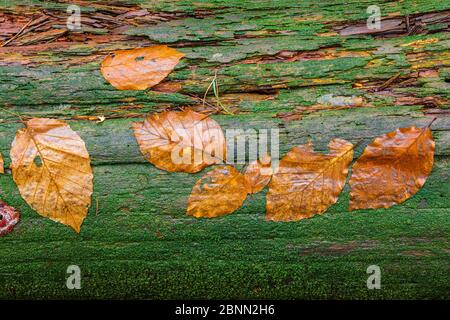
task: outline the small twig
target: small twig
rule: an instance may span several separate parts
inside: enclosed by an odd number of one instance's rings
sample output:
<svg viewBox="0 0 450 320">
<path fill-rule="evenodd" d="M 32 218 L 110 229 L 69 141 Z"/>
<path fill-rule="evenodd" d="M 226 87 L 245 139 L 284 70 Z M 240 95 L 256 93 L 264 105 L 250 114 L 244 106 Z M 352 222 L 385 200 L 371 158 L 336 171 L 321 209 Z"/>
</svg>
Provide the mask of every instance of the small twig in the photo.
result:
<svg viewBox="0 0 450 320">
<path fill-rule="evenodd" d="M 204 94 L 203 99 L 203 106 L 205 105 L 206 101 L 206 97 L 209 91 L 213 84 L 215 79 L 213 77 L 213 79 L 207 88 L 207 89 Z"/>
<path fill-rule="evenodd" d="M 405 17 L 406 32 L 409 36 L 410 30 L 410 20 L 409 15 L 408 13 Z"/>
<path fill-rule="evenodd" d="M 219 93 L 219 89 L 217 79 L 217 70 L 215 70 L 215 73 L 213 78 L 206 90 L 203 99 L 203 106 L 207 103 L 206 101 L 206 97 L 212 87 L 213 88 L 214 96 L 215 96 L 217 105 L 227 114 L 234 115 L 234 113 L 227 107 L 222 104 L 220 100 Z"/>
<path fill-rule="evenodd" d="M 401 73 L 397 73 L 381 85 L 378 89 L 378 91 L 380 91 L 387 88 L 388 87 L 396 80 L 400 77 Z"/>
<path fill-rule="evenodd" d="M 8 113 L 13 115 L 19 118 L 20 121 L 26 128 L 27 126 L 25 119 L 24 121 L 21 115 L 19 113 L 8 110 L 2 107 L 0 107 L 0 109 L 1 109 L 7 112 Z"/>
<path fill-rule="evenodd" d="M 1 44 L 0 47 L 4 47 L 5 46 L 9 43 L 14 40 L 18 37 L 19 37 L 22 32 L 32 23 L 34 19 L 32 19 L 24 25 L 19 31 L 18 33 L 17 33 L 12 37 L 6 41 Z"/>
<path fill-rule="evenodd" d="M 437 117 L 434 117 L 431 121 L 425 128 L 430 128 L 433 123 L 435 122 L 436 119 L 437 121 Z"/>
<path fill-rule="evenodd" d="M 224 110 L 227 114 L 234 115 L 234 113 L 222 104 L 219 97 L 219 88 L 217 80 L 217 71 L 216 69 L 213 81 L 214 83 L 213 89 L 217 104 Z"/>
<path fill-rule="evenodd" d="M 210 107 L 214 109 L 216 111 L 220 111 L 220 109 L 216 106 L 208 102 L 201 98 L 191 94 L 186 94 L 189 96 L 199 101 L 202 101 L 202 104 L 204 108 L 205 104 Z"/>
</svg>

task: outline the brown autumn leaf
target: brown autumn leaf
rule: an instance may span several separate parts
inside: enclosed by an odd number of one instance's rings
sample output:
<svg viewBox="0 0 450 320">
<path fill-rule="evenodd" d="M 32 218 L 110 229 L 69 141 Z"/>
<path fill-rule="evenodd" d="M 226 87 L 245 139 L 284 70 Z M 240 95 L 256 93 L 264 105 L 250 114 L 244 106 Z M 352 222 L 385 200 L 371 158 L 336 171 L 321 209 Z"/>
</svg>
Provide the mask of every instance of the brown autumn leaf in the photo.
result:
<svg viewBox="0 0 450 320">
<path fill-rule="evenodd" d="M 149 47 L 115 51 L 106 57 L 103 61 L 101 67 L 101 73 L 108 82 L 117 89 L 122 90 L 143 90 L 153 87 L 164 79 L 172 71 L 184 54 L 164 45 L 158 45 Z"/>
<path fill-rule="evenodd" d="M 19 222 L 20 216 L 19 212 L 14 208 L 8 205 L 0 199 L 0 236 L 3 236 L 9 234 L 13 230 L 15 225 Z"/>
<path fill-rule="evenodd" d="M 330 206 L 336 202 L 340 193 L 344 187 L 349 165 L 353 158 L 353 144 L 341 139 L 332 139 L 328 145 L 330 153 L 325 155 L 313 152 L 312 143 L 295 147 L 280 160 L 278 171 L 272 177 L 267 195 L 266 211 L 268 220 L 281 221 L 294 221 L 311 217 L 316 214 L 320 214 L 326 211 Z"/>
<path fill-rule="evenodd" d="M 188 202 L 187 214 L 198 218 L 203 217 L 208 217 L 208 218 L 220 216 L 231 213 L 241 207 L 248 194 L 251 190 L 250 186 L 244 176 L 231 165 L 217 167 L 205 174 L 202 178 L 198 180 L 193 188 L 190 196 Z"/>
<path fill-rule="evenodd" d="M 225 158 L 226 142 L 221 127 L 217 122 L 205 115 L 189 110 L 183 111 L 167 111 L 160 113 L 153 114 L 147 117 L 144 122 L 133 123 L 134 133 L 142 153 L 146 159 L 160 169 L 172 172 L 183 172 L 194 173 L 200 171 L 210 165 L 222 162 Z"/>
<path fill-rule="evenodd" d="M 18 187 L 20 194 L 29 205 L 41 215 L 50 219 L 72 227 L 76 232 L 80 232 L 81 225 L 87 214 L 91 201 L 91 196 L 93 189 L 93 175 L 90 163 L 90 158 L 83 141 L 69 126 L 65 121 L 43 118 L 34 118 L 25 123 L 27 127 L 17 131 L 10 153 L 13 178 Z"/>
<path fill-rule="evenodd" d="M 251 193 L 257 193 L 261 191 L 269 182 L 272 176 L 272 168 L 271 159 L 269 155 L 265 155 L 260 159 L 256 160 L 250 163 L 246 169 L 244 175 L 248 182 L 251 188 Z"/>
<path fill-rule="evenodd" d="M 3 174 L 4 172 L 4 161 L 1 151 L 0 153 L 0 174 Z"/>
<path fill-rule="evenodd" d="M 403 202 L 415 194 L 424 184 L 432 169 L 435 145 L 430 128 L 421 129 L 414 127 L 401 128 L 376 138 L 365 149 L 362 155 L 353 165 L 351 177 L 349 181 L 350 187 L 350 203 L 349 210 L 384 208 Z"/>
</svg>

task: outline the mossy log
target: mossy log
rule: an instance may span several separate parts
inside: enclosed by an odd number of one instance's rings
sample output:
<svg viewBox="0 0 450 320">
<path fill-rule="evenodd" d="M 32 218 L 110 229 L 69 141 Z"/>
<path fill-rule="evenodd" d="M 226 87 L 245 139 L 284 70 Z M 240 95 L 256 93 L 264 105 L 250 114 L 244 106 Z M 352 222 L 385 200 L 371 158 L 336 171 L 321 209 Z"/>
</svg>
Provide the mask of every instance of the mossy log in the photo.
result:
<svg viewBox="0 0 450 320">
<path fill-rule="evenodd" d="M 372 1 L 280 1 L 115 1 L 113 5 L 103 1 L 90 2 L 0 1 L 0 150 L 9 166 L 9 151 L 17 129 L 22 126 L 15 113 L 25 118 L 46 117 L 65 119 L 83 139 L 91 156 L 94 173 L 94 191 L 91 208 L 79 235 L 62 225 L 41 217 L 22 200 L 8 170 L 0 178 L 0 198 L 21 212 L 22 218 L 12 234 L 0 239 L 0 298 L 386 298 L 449 298 L 450 220 L 449 205 L 450 105 L 450 4 L 445 1 L 427 0 L 379 1 L 383 28 L 374 31 L 366 28 L 367 10 Z M 329 140 L 337 137 L 360 143 L 355 153 L 355 159 L 373 138 L 397 128 L 415 125 L 423 128 L 436 118 L 431 127 L 436 144 L 435 164 L 431 175 L 419 193 L 404 203 L 388 209 L 348 212 L 348 185 L 335 205 L 323 215 L 294 223 L 265 222 L 265 190 L 248 198 L 242 208 L 230 215 L 214 219 L 196 219 L 185 215 L 187 199 L 194 184 L 209 168 L 197 174 L 170 173 L 159 170 L 146 161 L 140 153 L 131 129 L 132 122 L 141 120 L 147 113 L 188 108 L 211 115 L 224 128 L 280 129 L 280 156 L 294 146 L 311 140 L 318 150 L 324 151 Z M 99 70 L 103 56 L 114 50 L 154 45 L 166 44 L 184 53 L 185 57 L 167 79 L 154 88 L 144 91 L 118 91 L 105 81 Z M 345 107 L 319 105 L 320 98 L 330 95 L 362 98 L 363 104 Z M 67 266 L 79 265 L 83 274 L 81 291 L 66 289 Z M 81 30 L 71 32 L 66 25 L 68 4 L 78 4 L 81 9 Z M 367 266 L 379 265 L 382 271 L 382 290 L 367 290 Z M 203 103 L 203 96 L 216 73 L 221 100 L 235 115 L 224 114 L 211 92 Z"/>
</svg>

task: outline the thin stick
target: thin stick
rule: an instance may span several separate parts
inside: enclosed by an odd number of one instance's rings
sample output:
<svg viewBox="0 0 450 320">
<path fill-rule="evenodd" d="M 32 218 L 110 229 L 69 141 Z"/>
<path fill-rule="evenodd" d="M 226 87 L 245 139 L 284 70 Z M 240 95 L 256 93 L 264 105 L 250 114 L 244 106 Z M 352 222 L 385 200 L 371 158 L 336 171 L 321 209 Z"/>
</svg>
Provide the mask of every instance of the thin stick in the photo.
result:
<svg viewBox="0 0 450 320">
<path fill-rule="evenodd" d="M 405 18 L 406 31 L 409 36 L 411 30 L 410 27 L 410 21 L 409 14 L 407 14 Z"/>
<path fill-rule="evenodd" d="M 433 123 L 435 122 L 436 119 L 437 121 L 437 117 L 434 117 L 431 121 L 425 128 L 430 128 Z"/>
<path fill-rule="evenodd" d="M 379 91 L 385 89 L 391 85 L 401 74 L 399 73 L 397 73 L 381 85 L 378 89 Z"/>
<path fill-rule="evenodd" d="M 203 99 L 203 106 L 205 105 L 206 101 L 206 97 L 210 89 L 214 82 L 214 77 L 213 79 L 207 88 L 207 89 L 204 94 Z"/>
<path fill-rule="evenodd" d="M 17 38 L 25 29 L 25 28 L 29 26 L 34 19 L 32 19 L 24 25 L 19 31 L 18 33 L 17 33 L 12 37 L 8 40 L 4 42 L 0 45 L 0 47 L 4 47 L 5 46 L 9 43 Z"/>
<path fill-rule="evenodd" d="M 217 70 L 215 70 L 215 73 L 213 78 L 206 91 L 205 92 L 203 99 L 203 106 L 207 103 L 206 101 L 206 97 L 212 86 L 214 94 L 217 104 L 226 114 L 234 115 L 234 113 L 229 109 L 221 103 L 219 95 L 219 89 L 217 79 Z"/>
<path fill-rule="evenodd" d="M 191 94 L 186 94 L 189 96 L 197 100 L 202 101 L 202 106 L 204 107 L 206 103 L 206 105 L 212 108 L 216 111 L 220 111 L 220 109 L 216 106 L 208 102 L 201 98 Z M 182 111 L 183 109 L 184 111 L 184 107 L 180 107 Z M 213 110 L 211 114 L 215 112 Z"/>
<path fill-rule="evenodd" d="M 215 72 L 214 80 L 213 78 L 214 85 L 213 89 L 217 104 L 224 110 L 227 114 L 234 115 L 234 113 L 222 104 L 219 97 L 219 89 L 217 79 L 217 69 Z"/>
<path fill-rule="evenodd" d="M 24 121 L 22 117 L 19 113 L 8 110 L 2 107 L 0 107 L 0 109 L 1 109 L 7 112 L 8 113 L 13 115 L 19 118 L 20 121 L 26 128 L 27 124 L 26 126 L 26 121 Z"/>
</svg>

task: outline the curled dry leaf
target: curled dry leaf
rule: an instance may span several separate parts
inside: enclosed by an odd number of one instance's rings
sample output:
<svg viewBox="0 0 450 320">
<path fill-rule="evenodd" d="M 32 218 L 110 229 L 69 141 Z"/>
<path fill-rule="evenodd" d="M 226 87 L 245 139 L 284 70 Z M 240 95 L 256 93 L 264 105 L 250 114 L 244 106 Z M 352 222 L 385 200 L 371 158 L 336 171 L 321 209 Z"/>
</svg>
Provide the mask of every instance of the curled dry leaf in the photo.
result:
<svg viewBox="0 0 450 320">
<path fill-rule="evenodd" d="M 3 236 L 11 232 L 16 224 L 19 222 L 20 216 L 19 212 L 15 209 L 4 202 L 0 200 L 0 236 Z"/>
<path fill-rule="evenodd" d="M 149 47 L 125 50 L 118 50 L 113 52 L 104 59 L 101 66 L 101 73 L 107 81 L 117 89 L 122 90 L 143 90 L 153 87 L 164 79 L 172 71 L 184 54 L 164 45 L 158 45 Z"/>
<path fill-rule="evenodd" d="M 97 120 L 95 122 L 98 124 L 104 122 L 106 120 L 105 116 L 97 116 Z"/>
<path fill-rule="evenodd" d="M 265 155 L 259 159 L 254 161 L 249 164 L 245 171 L 244 175 L 248 182 L 251 188 L 251 193 L 257 193 L 261 191 L 269 182 L 272 176 L 272 172 L 271 159 L 269 155 Z"/>
<path fill-rule="evenodd" d="M 375 138 L 372 143 L 367 146 L 362 155 L 353 165 L 351 177 L 349 181 L 350 187 L 350 203 L 349 210 L 372 208 L 387 208 L 393 205 L 403 202 L 415 194 L 424 184 L 432 169 L 435 145 L 430 128 L 422 129 L 415 127 L 397 129 L 382 136 Z"/>
<path fill-rule="evenodd" d="M 0 174 L 3 174 L 4 172 L 4 160 L 1 152 L 0 155 Z"/>
<path fill-rule="evenodd" d="M 320 214 L 326 211 L 330 206 L 336 202 L 340 193 L 344 187 L 349 165 L 353 158 L 353 144 L 341 139 L 333 139 L 328 145 L 330 153 L 325 155 L 313 152 L 312 144 L 302 145 L 294 148 L 281 159 L 278 170 L 272 177 L 267 195 L 266 211 L 268 220 L 281 221 L 294 221 L 311 217 L 315 214 Z"/>
<path fill-rule="evenodd" d="M 221 127 L 217 122 L 205 115 L 188 110 L 183 111 L 168 111 L 151 115 L 146 118 L 144 122 L 133 123 L 134 133 L 142 153 L 146 159 L 160 169 L 172 172 L 182 172 L 195 173 L 212 164 L 221 163 L 225 156 L 226 142 Z"/>
<path fill-rule="evenodd" d="M 11 166 L 13 177 L 21 195 L 29 205 L 41 215 L 55 221 L 68 225 L 78 232 L 90 206 L 93 187 L 93 175 L 90 163 L 90 158 L 83 141 L 64 121 L 44 118 L 34 118 L 26 123 L 26 128 L 21 129 L 17 132 L 11 148 Z"/>
<path fill-rule="evenodd" d="M 201 179 L 197 181 L 188 200 L 188 205 L 187 214 L 196 217 L 215 217 L 231 213 L 241 207 L 251 189 L 244 175 L 237 171 L 234 167 L 228 165 L 226 166 L 220 166 L 205 174 Z"/>
</svg>

